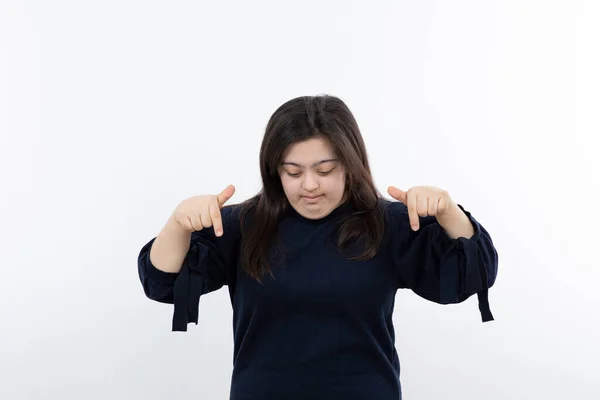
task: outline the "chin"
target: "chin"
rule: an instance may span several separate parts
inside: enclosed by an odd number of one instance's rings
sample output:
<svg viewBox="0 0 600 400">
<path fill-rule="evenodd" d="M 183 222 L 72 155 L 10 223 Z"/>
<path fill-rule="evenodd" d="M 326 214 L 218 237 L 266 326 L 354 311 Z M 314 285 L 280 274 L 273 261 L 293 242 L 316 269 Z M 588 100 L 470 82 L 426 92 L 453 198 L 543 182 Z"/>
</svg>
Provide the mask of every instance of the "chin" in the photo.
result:
<svg viewBox="0 0 600 400">
<path fill-rule="evenodd" d="M 331 210 L 329 206 L 327 205 L 309 205 L 307 206 L 302 206 L 303 213 L 311 218 L 317 219 L 327 215 Z"/>
</svg>

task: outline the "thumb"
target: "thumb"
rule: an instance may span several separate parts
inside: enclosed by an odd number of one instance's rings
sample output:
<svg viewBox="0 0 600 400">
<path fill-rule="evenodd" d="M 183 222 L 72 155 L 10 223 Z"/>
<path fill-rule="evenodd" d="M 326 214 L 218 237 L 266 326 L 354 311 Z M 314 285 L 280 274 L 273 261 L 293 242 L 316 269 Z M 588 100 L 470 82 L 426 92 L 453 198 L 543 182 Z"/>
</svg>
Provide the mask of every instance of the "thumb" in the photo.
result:
<svg viewBox="0 0 600 400">
<path fill-rule="evenodd" d="M 391 196 L 397 200 L 401 201 L 402 203 L 406 204 L 407 200 L 407 192 L 403 191 L 400 189 L 394 186 L 389 186 L 388 188 L 388 192 Z"/>
<path fill-rule="evenodd" d="M 222 206 L 232 197 L 235 192 L 235 187 L 232 185 L 228 185 L 222 192 L 217 195 L 217 199 L 220 207 L 224 207 Z"/>
</svg>

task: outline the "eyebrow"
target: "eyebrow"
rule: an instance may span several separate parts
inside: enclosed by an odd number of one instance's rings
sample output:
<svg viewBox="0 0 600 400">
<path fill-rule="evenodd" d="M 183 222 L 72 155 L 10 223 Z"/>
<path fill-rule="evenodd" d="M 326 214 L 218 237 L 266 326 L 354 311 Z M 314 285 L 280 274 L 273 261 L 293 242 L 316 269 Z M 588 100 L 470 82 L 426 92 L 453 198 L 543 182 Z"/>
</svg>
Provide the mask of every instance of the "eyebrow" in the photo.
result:
<svg viewBox="0 0 600 400">
<path fill-rule="evenodd" d="M 311 167 L 315 167 L 319 165 L 324 163 L 331 162 L 339 161 L 339 159 L 335 158 L 331 158 L 333 159 L 326 159 L 318 161 L 312 164 Z M 291 165 L 302 168 L 303 166 L 297 163 L 291 162 L 287 161 L 289 162 L 282 162 L 281 165 Z"/>
</svg>

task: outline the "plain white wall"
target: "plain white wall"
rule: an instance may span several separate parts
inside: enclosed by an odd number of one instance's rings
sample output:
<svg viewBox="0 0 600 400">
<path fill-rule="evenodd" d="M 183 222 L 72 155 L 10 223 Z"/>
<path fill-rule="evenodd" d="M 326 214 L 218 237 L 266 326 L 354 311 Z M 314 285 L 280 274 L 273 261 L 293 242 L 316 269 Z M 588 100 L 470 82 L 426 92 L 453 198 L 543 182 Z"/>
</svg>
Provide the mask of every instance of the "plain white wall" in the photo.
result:
<svg viewBox="0 0 600 400">
<path fill-rule="evenodd" d="M 201 299 L 200 324 L 183 333 L 170 332 L 172 307 L 145 299 L 137 274 L 136 257 L 142 245 L 156 235 L 176 205 L 188 196 L 219 191 L 231 182 L 238 188 L 232 202 L 242 201 L 259 190 L 258 151 L 267 120 L 279 105 L 295 96 L 328 93 L 341 97 L 355 114 L 365 138 L 378 188 L 435 185 L 445 189 L 489 229 L 500 255 L 499 276 L 489 298 L 496 321 L 481 324 L 475 297 L 458 306 L 438 306 L 407 292 L 399 292 L 395 317 L 405 399 L 599 399 L 600 391 L 598 218 L 599 178 L 598 144 L 600 99 L 599 6 L 597 1 L 319 1 L 87 1 L 0 1 L 0 221 L 0 396 L 4 399 L 227 399 L 232 359 L 231 309 L 226 288 Z"/>
</svg>

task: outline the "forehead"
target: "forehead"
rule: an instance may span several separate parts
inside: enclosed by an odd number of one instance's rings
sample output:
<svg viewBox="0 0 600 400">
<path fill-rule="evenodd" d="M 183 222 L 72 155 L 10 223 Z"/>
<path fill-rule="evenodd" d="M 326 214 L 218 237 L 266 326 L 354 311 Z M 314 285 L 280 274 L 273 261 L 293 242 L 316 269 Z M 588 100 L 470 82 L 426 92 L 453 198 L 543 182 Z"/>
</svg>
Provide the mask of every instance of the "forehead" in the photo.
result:
<svg viewBox="0 0 600 400">
<path fill-rule="evenodd" d="M 337 158 L 333 146 L 327 139 L 319 137 L 320 138 L 312 138 L 305 141 L 295 143 L 289 146 L 284 154 L 283 163 L 293 163 L 309 165 L 319 161 Z"/>
</svg>

